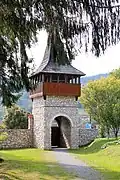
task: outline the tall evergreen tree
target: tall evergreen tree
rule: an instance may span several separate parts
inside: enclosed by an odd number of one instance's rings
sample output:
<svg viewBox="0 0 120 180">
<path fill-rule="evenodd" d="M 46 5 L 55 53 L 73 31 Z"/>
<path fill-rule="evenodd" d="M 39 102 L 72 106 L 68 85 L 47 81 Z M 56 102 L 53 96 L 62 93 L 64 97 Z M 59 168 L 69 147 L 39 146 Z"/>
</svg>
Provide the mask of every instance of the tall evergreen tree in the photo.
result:
<svg viewBox="0 0 120 180">
<path fill-rule="evenodd" d="M 27 55 L 26 49 L 31 47 L 32 43 L 37 42 L 37 32 L 42 29 L 46 30 L 49 34 L 48 43 L 52 44 L 53 53 L 56 61 L 61 64 L 70 63 L 74 58 L 76 51 L 75 42 L 78 42 L 80 48 L 85 45 L 86 52 L 88 49 L 89 39 L 92 34 L 92 50 L 95 55 L 99 56 L 101 52 L 104 52 L 107 47 L 112 44 L 116 44 L 120 39 L 120 9 L 119 0 L 52 0 L 30 0 L 26 1 L 22 0 L 0 0 L 0 95 L 3 100 L 3 104 L 9 106 L 12 102 L 16 101 L 16 97 L 14 93 L 19 91 L 25 86 L 29 91 L 30 85 L 28 78 L 29 65 L 30 61 Z"/>
</svg>

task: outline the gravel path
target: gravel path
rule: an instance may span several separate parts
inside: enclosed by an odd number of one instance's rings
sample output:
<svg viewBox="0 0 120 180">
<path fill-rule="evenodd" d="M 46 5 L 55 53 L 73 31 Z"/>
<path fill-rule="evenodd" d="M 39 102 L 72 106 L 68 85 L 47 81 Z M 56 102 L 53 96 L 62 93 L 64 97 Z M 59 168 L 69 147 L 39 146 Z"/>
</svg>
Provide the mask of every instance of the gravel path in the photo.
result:
<svg viewBox="0 0 120 180">
<path fill-rule="evenodd" d="M 56 159 L 64 168 L 68 170 L 68 172 L 71 172 L 75 174 L 76 176 L 75 180 L 103 180 L 103 178 L 98 171 L 95 170 L 90 167 L 86 164 L 80 160 L 77 159 L 69 153 L 68 152 L 66 149 L 53 149 L 53 151 L 52 152 Z"/>
</svg>

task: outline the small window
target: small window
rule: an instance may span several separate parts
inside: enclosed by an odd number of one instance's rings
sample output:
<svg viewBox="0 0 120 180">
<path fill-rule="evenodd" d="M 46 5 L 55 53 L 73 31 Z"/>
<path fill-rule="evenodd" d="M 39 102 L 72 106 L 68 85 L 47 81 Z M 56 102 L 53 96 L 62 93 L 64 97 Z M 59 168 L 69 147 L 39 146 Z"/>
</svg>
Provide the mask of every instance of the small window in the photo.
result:
<svg viewBox="0 0 120 180">
<path fill-rule="evenodd" d="M 61 83 L 65 83 L 65 76 L 63 75 L 59 75 L 59 82 Z"/>
<path fill-rule="evenodd" d="M 76 84 L 76 77 L 73 77 L 73 84 Z"/>
<path fill-rule="evenodd" d="M 68 76 L 68 83 L 70 83 L 71 85 L 72 81 L 72 77 L 70 76 Z"/>
<path fill-rule="evenodd" d="M 50 74 L 45 74 L 44 77 L 44 82 L 50 82 Z"/>
<path fill-rule="evenodd" d="M 48 82 L 48 75 L 44 75 L 44 82 Z"/>
<path fill-rule="evenodd" d="M 74 83 L 75 85 L 75 78 L 72 76 L 70 76 L 70 83 L 73 84 Z"/>
<path fill-rule="evenodd" d="M 39 78 L 39 82 L 42 82 L 42 75 L 40 73 Z"/>
<path fill-rule="evenodd" d="M 58 75 L 56 74 L 52 74 L 52 82 L 58 82 Z"/>
<path fill-rule="evenodd" d="M 79 79 L 79 77 L 77 77 L 76 84 L 80 84 Z"/>
</svg>

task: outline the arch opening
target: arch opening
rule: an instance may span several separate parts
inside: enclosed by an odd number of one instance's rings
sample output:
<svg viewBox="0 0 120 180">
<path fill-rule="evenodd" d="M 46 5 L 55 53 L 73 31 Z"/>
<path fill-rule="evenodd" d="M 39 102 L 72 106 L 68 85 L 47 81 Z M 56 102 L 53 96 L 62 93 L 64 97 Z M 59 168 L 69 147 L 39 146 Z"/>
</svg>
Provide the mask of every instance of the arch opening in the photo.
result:
<svg viewBox="0 0 120 180">
<path fill-rule="evenodd" d="M 51 147 L 66 148 L 70 148 L 71 146 L 71 123 L 69 119 L 63 116 L 59 116 L 57 117 L 52 121 L 51 130 Z"/>
</svg>

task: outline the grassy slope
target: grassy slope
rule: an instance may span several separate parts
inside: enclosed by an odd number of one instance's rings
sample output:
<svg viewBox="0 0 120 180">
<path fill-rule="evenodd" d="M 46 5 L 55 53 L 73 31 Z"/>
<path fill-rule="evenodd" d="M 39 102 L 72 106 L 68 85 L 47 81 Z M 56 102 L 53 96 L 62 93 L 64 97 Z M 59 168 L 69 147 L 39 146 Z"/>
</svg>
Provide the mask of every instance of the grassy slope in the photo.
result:
<svg viewBox="0 0 120 180">
<path fill-rule="evenodd" d="M 38 179 L 45 180 L 54 180 L 56 179 L 61 180 L 65 180 L 72 179 L 73 177 L 73 176 L 67 173 L 59 166 L 57 164 L 53 158 L 51 156 L 50 152 L 44 151 L 37 149 L 25 149 L 23 150 L 5 150 L 0 151 L 0 156 L 4 157 L 5 161 L 5 162 L 0 164 L 0 179 L 2 179 L 2 178 L 6 180 L 8 179 L 17 180 L 15 179 L 22 180 L 28 180 L 26 179 L 33 180 L 40 180 Z"/>
<path fill-rule="evenodd" d="M 93 167 L 97 169 L 103 173 L 106 180 L 110 180 L 108 179 L 115 180 L 120 180 L 120 145 L 113 145 L 109 146 L 105 149 L 101 149 L 101 146 L 105 144 L 106 142 L 116 140 L 114 139 L 109 139 L 111 140 L 105 139 L 97 139 L 97 140 L 86 148 L 87 147 L 83 147 L 78 150 L 70 150 L 71 153 L 73 153 L 79 158 L 83 160 L 88 164 Z"/>
</svg>

